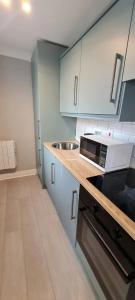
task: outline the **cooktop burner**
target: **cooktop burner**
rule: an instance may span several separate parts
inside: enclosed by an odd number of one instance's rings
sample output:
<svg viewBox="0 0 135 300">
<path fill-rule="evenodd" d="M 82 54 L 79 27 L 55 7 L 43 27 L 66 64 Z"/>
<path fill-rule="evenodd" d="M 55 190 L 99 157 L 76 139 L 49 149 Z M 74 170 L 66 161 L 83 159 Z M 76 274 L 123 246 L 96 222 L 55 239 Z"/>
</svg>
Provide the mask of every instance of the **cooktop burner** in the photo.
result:
<svg viewBox="0 0 135 300">
<path fill-rule="evenodd" d="M 106 196 L 118 207 L 130 218 L 134 221 L 135 221 L 135 169 L 130 168 L 128 169 L 120 170 L 107 173 L 104 174 L 99 176 L 96 176 L 86 179 L 90 182 Z"/>
</svg>

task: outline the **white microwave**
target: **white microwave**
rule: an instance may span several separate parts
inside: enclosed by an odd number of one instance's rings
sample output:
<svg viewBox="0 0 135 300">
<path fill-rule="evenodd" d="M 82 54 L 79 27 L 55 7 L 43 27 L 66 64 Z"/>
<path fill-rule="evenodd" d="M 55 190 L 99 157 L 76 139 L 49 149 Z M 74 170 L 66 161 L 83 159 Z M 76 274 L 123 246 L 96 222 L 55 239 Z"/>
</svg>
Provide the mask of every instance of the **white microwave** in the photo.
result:
<svg viewBox="0 0 135 300">
<path fill-rule="evenodd" d="M 88 136 L 81 136 L 80 139 L 80 156 L 104 172 L 110 172 L 116 170 L 127 168 L 129 167 L 132 152 L 133 144 L 123 141 L 99 135 L 90 135 Z"/>
</svg>

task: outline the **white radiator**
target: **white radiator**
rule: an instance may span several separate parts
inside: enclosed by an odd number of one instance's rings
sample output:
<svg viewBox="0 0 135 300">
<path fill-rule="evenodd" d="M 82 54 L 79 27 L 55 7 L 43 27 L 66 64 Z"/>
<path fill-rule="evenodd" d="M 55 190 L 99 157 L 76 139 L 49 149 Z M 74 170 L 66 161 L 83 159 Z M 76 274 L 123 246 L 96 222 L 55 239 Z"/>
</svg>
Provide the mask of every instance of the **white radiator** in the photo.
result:
<svg viewBox="0 0 135 300">
<path fill-rule="evenodd" d="M 5 141 L 0 141 L 0 168 L 1 172 L 3 170 L 15 169 L 16 167 L 16 155 L 15 142 L 12 140 L 9 140 Z"/>
</svg>

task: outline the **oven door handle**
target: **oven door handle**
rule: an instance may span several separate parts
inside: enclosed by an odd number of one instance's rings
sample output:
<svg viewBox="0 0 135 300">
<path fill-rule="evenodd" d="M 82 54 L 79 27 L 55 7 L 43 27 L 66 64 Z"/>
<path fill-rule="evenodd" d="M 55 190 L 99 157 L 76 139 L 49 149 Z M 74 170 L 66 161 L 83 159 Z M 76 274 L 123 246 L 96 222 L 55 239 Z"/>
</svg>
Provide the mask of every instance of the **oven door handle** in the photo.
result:
<svg viewBox="0 0 135 300">
<path fill-rule="evenodd" d="M 135 275 L 135 269 L 130 262 L 120 250 L 115 243 L 109 236 L 102 226 L 97 221 L 93 215 L 87 210 L 86 210 L 82 212 L 81 212 L 88 225 L 96 237 L 107 251 L 107 252 L 111 258 L 115 261 L 124 276 L 126 282 L 130 281 Z"/>
</svg>

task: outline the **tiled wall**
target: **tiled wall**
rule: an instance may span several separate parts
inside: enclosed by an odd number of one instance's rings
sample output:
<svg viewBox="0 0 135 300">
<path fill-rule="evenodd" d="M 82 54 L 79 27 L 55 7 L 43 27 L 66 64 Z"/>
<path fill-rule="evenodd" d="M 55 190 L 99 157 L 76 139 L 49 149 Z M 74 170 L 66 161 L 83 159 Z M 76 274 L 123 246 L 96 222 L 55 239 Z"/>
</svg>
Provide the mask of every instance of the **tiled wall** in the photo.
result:
<svg viewBox="0 0 135 300">
<path fill-rule="evenodd" d="M 87 132 L 92 133 L 98 132 L 102 132 L 103 135 L 110 135 L 113 137 L 124 140 L 134 143 L 134 146 L 132 154 L 131 162 L 131 166 L 135 168 L 135 123 L 121 123 L 117 121 L 109 121 L 95 120 L 79 119 L 78 117 L 77 121 L 76 132 L 76 139 L 79 140 L 81 135 L 82 135 Z"/>
</svg>

